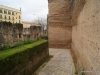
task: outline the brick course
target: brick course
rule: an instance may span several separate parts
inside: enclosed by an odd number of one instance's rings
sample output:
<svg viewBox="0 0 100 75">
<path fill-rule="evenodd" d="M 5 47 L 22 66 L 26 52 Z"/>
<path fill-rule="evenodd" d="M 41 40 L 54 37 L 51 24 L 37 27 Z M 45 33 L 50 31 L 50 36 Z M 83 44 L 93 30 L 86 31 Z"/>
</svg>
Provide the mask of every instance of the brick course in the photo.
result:
<svg viewBox="0 0 100 75">
<path fill-rule="evenodd" d="M 85 74 L 88 75 L 100 75 L 100 72 L 96 72 L 96 71 L 100 71 L 100 7 L 100 1 L 98 0 L 49 0 L 49 8 L 48 23 L 49 31 L 48 29 L 49 37 L 49 47 L 60 48 L 70 48 L 70 43 L 71 45 L 71 50 L 75 63 L 75 65 L 79 72 L 79 75 L 81 75 L 81 72 L 83 69 L 87 71 L 95 71 L 93 72 L 89 72 Z M 72 29 L 71 27 L 72 25 Z"/>
<path fill-rule="evenodd" d="M 71 8 L 70 10 L 71 6 L 71 1 L 69 0 L 49 0 L 49 10 L 48 21 L 48 25 L 49 31 L 48 29 L 49 39 L 49 47 L 56 48 L 54 47 L 59 48 L 70 48 L 71 38 L 71 25 L 70 27 L 71 23 L 71 13 L 70 15 L 71 11 Z"/>
</svg>

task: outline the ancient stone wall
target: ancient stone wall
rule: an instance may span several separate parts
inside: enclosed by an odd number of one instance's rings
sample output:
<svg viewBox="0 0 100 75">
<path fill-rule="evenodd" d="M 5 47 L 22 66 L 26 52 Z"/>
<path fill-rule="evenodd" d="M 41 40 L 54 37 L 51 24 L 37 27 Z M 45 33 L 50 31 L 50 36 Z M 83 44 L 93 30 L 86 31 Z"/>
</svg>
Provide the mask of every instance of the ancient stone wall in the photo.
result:
<svg viewBox="0 0 100 75">
<path fill-rule="evenodd" d="M 73 56 L 75 65 L 77 70 L 78 70 L 79 74 L 80 75 L 81 75 L 81 71 L 84 70 L 88 72 L 84 75 L 100 75 L 100 0 L 49 0 L 49 9 L 48 20 L 49 32 L 48 30 L 49 38 L 49 47 L 59 48 L 68 48 L 68 44 L 69 46 L 72 40 L 71 49 L 71 51 Z M 72 25 L 72 29 L 71 28 Z M 72 32 L 70 31 L 72 30 Z"/>
<path fill-rule="evenodd" d="M 30 39 L 35 40 L 40 39 L 42 34 L 41 35 L 42 30 L 41 29 L 41 25 L 37 24 L 39 23 L 31 22 L 26 22 L 24 21 L 22 22 L 23 26 L 23 39 L 25 40 Z"/>
<path fill-rule="evenodd" d="M 15 44 L 21 41 L 23 41 L 23 25 L 21 24 L 17 24 L 13 25 L 13 44 Z"/>
<path fill-rule="evenodd" d="M 86 2 L 86 0 L 72 0 L 72 4 L 71 2 L 72 6 L 71 4 L 72 17 L 71 24 L 72 26 L 77 25 L 77 19 L 80 13 L 83 9 L 84 5 Z"/>
<path fill-rule="evenodd" d="M 84 0 L 83 1 L 83 2 L 78 4 L 79 3 L 75 3 L 73 4 L 77 7 L 74 7 L 73 12 L 73 21 L 72 25 L 73 23 L 72 32 L 72 52 L 74 59 L 74 60 L 76 67 L 77 68 L 79 73 L 80 73 L 79 75 L 81 75 L 81 73 L 82 70 L 89 71 L 84 75 L 100 75 L 100 0 L 86 0 L 86 1 L 85 3 Z M 75 14 L 77 14 L 78 12 L 77 18 L 75 18 Z M 81 6 L 81 11 L 80 9 Z M 79 0 L 81 1 L 83 0 Z"/>
<path fill-rule="evenodd" d="M 49 39 L 48 37 L 49 43 L 49 47 L 60 48 L 70 48 L 71 38 L 71 0 L 49 0 L 49 7 L 48 22 L 48 33 Z"/>
<path fill-rule="evenodd" d="M 0 60 L 0 75 L 33 75 L 31 74 L 35 72 L 33 71 L 35 71 L 48 59 L 49 55 L 48 42 L 45 40 L 42 40 L 38 41 L 32 44 L 25 46 L 27 45 L 23 45 L 24 47 L 25 48 L 19 47 L 20 48 L 15 48 L 16 51 L 14 53 L 13 50 L 9 52 L 10 51 L 5 51 L 2 53 L 3 57 L 1 55 Z M 30 46 L 32 47 L 27 47 Z M 19 50 L 21 51 L 18 51 Z M 12 54 L 9 54 L 10 53 Z"/>
<path fill-rule="evenodd" d="M 28 39 L 37 40 L 41 38 L 41 26 L 31 26 L 28 28 L 27 29 L 23 28 L 23 25 L 21 24 L 16 24 L 12 25 L 12 23 L 6 22 L 0 22 L 0 48 L 1 50 L 3 46 L 6 45 L 11 45 L 12 46 L 21 41 L 27 40 Z"/>
<path fill-rule="evenodd" d="M 18 24 L 12 25 L 12 23 L 6 22 L 0 22 L 0 48 L 4 46 L 6 44 L 13 45 L 17 43 L 18 43 L 18 42 L 23 40 L 22 33 L 23 35 L 23 26 L 20 24 Z"/>
<path fill-rule="evenodd" d="M 37 40 L 41 38 L 41 26 L 30 26 L 30 38 L 34 40 Z"/>
</svg>

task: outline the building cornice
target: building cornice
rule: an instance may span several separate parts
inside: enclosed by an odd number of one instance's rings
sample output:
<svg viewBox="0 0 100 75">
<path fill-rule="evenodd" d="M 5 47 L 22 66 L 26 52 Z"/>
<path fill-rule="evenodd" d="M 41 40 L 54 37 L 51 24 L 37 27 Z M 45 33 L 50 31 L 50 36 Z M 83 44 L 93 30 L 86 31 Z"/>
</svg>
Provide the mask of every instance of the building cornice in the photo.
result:
<svg viewBox="0 0 100 75">
<path fill-rule="evenodd" d="M 17 12 L 22 12 L 20 10 L 10 7 L 2 5 L 0 5 L 0 8 L 3 9 L 9 10 Z"/>
</svg>

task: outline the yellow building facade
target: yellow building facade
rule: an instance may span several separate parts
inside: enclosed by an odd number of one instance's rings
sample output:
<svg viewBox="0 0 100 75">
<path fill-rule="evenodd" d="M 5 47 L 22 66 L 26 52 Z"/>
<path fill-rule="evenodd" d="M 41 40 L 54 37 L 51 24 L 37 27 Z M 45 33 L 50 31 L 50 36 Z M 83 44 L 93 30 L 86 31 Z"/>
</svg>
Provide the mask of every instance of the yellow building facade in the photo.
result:
<svg viewBox="0 0 100 75">
<path fill-rule="evenodd" d="M 22 22 L 21 19 L 21 10 L 20 10 L 13 8 L 2 5 L 0 5 L 0 21 L 4 21 L 14 23 L 21 23 Z"/>
</svg>

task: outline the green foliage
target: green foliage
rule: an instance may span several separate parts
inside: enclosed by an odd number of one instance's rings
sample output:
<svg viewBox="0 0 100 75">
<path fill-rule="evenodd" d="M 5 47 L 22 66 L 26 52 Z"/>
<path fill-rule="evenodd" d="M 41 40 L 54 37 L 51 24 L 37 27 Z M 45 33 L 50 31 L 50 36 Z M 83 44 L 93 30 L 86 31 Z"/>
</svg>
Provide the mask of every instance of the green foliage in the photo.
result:
<svg viewBox="0 0 100 75">
<path fill-rule="evenodd" d="M 11 48 L 13 48 L 24 45 L 33 43 L 37 41 L 38 40 L 34 40 L 29 39 L 22 41 L 16 44 Z"/>
<path fill-rule="evenodd" d="M 24 44 L 23 40 L 22 42 L 20 42 L 16 44 L 11 48 L 13 48 L 24 45 Z"/>
<path fill-rule="evenodd" d="M 85 74 L 84 70 L 83 70 L 81 75 L 85 75 Z"/>
<path fill-rule="evenodd" d="M 27 45 L 20 46 L 10 49 L 0 52 L 0 61 L 3 57 L 3 59 L 7 57 L 16 53 L 19 53 L 24 51 L 28 49 L 32 49 L 31 48 L 41 44 L 47 42 L 47 40 L 40 40 L 35 42 L 34 42 L 30 44 L 25 44 Z"/>
<path fill-rule="evenodd" d="M 11 49 L 11 46 L 9 44 L 5 44 L 3 48 L 4 50 Z"/>
<path fill-rule="evenodd" d="M 0 24 L 4 25 L 8 25 L 8 26 L 13 24 L 10 22 L 3 21 L 1 22 L 0 23 Z"/>
<path fill-rule="evenodd" d="M 76 69 L 74 74 L 78 75 L 76 74 L 78 74 L 78 70 Z"/>
<path fill-rule="evenodd" d="M 19 71 L 29 63 L 27 62 L 31 62 L 29 61 L 33 60 L 35 52 L 37 55 L 38 53 L 38 57 L 40 55 L 41 57 L 41 53 L 48 48 L 48 44 L 47 40 L 41 40 L 34 42 L 33 43 L 27 42 L 31 44 L 28 44 L 21 46 L 16 47 L 11 49 L 5 50 L 1 52 L 0 53 L 0 75 L 3 75 L 9 71 L 11 71 L 14 67 L 18 66 Z"/>
<path fill-rule="evenodd" d="M 37 41 L 38 40 L 34 40 L 28 39 L 24 41 L 23 40 L 24 44 L 30 44 Z"/>
<path fill-rule="evenodd" d="M 18 43 L 11 47 L 9 44 L 5 44 L 3 48 L 3 50 L 6 50 L 14 48 L 19 46 L 23 46 L 24 45 L 33 43 L 37 41 L 38 40 L 34 40 L 28 39 L 23 41 L 22 41 Z"/>
<path fill-rule="evenodd" d="M 41 39 L 43 39 L 48 40 L 48 36 L 42 36 Z"/>
</svg>

